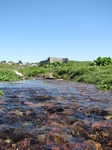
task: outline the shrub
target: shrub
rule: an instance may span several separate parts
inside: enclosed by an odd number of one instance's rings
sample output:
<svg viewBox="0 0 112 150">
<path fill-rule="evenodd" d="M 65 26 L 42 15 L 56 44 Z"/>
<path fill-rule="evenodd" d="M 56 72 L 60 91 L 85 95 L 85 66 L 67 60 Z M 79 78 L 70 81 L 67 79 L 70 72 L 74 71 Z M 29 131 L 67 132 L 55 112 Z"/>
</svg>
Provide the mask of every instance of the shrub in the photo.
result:
<svg viewBox="0 0 112 150">
<path fill-rule="evenodd" d="M 0 96 L 4 96 L 2 95 L 4 94 L 2 90 L 0 90 Z"/>
<path fill-rule="evenodd" d="M 102 57 L 104 58 L 99 57 L 90 64 L 93 66 L 97 66 L 95 65 L 100 66 L 106 66 L 111 64 L 112 63 L 112 59 L 109 57 Z"/>
<path fill-rule="evenodd" d="M 16 81 L 21 80 L 22 77 L 21 77 L 17 75 L 12 71 L 8 70 L 0 70 L 0 81 Z"/>
</svg>

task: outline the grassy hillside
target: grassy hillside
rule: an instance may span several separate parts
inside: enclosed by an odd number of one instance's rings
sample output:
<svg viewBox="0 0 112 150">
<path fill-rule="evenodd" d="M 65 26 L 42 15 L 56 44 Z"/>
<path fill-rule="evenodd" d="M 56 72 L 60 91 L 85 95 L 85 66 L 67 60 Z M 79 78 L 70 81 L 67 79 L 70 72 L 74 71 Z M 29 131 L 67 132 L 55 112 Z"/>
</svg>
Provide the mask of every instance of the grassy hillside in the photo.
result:
<svg viewBox="0 0 112 150">
<path fill-rule="evenodd" d="M 99 62 L 100 59 L 99 58 L 97 63 L 97 61 L 90 63 L 92 62 L 82 61 L 81 62 L 75 61 L 70 61 L 66 63 L 61 63 L 57 62 L 50 64 L 52 63 L 48 63 L 42 66 L 31 66 L 21 67 L 16 64 L 11 65 L 5 64 L 0 64 L 0 81 L 14 81 L 21 80 L 21 77 L 16 75 L 13 70 L 17 70 L 23 74 L 26 79 L 29 77 L 38 77 L 51 74 L 56 78 L 61 79 L 70 80 L 78 82 L 81 82 L 94 84 L 98 86 L 98 88 L 103 89 L 108 89 L 112 90 L 112 63 L 108 63 L 108 65 L 104 65 L 106 64 L 101 62 L 101 65 Z M 97 64 L 98 62 L 98 66 Z"/>
<path fill-rule="evenodd" d="M 21 80 L 21 77 L 16 75 L 14 71 L 14 70 L 18 70 L 18 67 L 20 67 L 16 64 L 9 65 L 7 64 L 0 64 L 0 79 L 1 83 L 3 81 L 11 81 L 9 82 L 14 81 L 16 81 Z"/>
<path fill-rule="evenodd" d="M 18 70 L 21 72 L 27 77 L 42 76 L 42 75 L 52 73 L 55 78 L 76 81 L 76 82 L 80 82 L 89 83 L 97 85 L 100 89 L 112 89 L 112 64 L 111 64 L 107 66 L 91 66 L 91 62 L 84 62 L 70 61 L 67 63 L 60 63 L 58 62 L 50 64 L 51 63 L 46 64 L 42 66 L 34 67 L 26 67 L 22 69 Z"/>
</svg>

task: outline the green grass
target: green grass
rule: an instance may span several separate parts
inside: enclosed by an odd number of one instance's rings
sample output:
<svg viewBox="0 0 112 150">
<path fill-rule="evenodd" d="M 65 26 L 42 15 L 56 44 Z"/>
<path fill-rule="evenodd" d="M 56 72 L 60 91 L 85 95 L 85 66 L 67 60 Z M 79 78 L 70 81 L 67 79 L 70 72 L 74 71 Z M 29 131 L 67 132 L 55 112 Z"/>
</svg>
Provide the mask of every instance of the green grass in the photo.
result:
<svg viewBox="0 0 112 150">
<path fill-rule="evenodd" d="M 37 77 L 45 74 L 49 72 L 50 72 L 48 68 L 40 67 L 41 66 L 36 67 L 36 66 L 31 67 L 27 66 L 27 67 L 19 69 L 19 73 L 20 72 L 24 75 L 26 79 L 29 77 Z"/>
<path fill-rule="evenodd" d="M 23 68 L 21 67 L 20 69 L 18 65 L 4 65 L 6 66 L 0 65 L 0 81 L 13 81 L 20 80 L 21 78 L 15 74 L 13 70 L 17 70 L 23 74 L 26 79 L 29 77 L 37 77 L 52 73 L 55 78 L 61 79 L 70 80 L 78 82 L 83 82 L 89 84 L 93 84 L 97 85 L 98 88 L 103 89 L 107 89 L 112 90 L 112 64 L 111 64 L 107 66 L 91 66 L 91 62 L 83 61 L 70 61 L 67 63 L 58 63 L 60 62 L 52 63 L 48 63 L 42 66 L 37 66 L 30 67 L 28 66 Z"/>
<path fill-rule="evenodd" d="M 7 70 L 7 69 L 14 70 L 18 70 L 19 66 L 18 64 L 11 64 L 13 65 L 5 64 L 0 64 L 0 69 Z"/>
<path fill-rule="evenodd" d="M 83 61 L 80 62 L 76 61 L 70 61 L 67 63 L 60 63 L 58 62 L 50 64 L 51 63 L 46 64 L 42 66 L 34 67 L 26 67 L 22 69 L 18 70 L 24 74 L 24 76 L 29 77 L 42 76 L 40 75 L 52 73 L 53 74 L 55 78 L 61 79 L 70 80 L 78 82 L 83 82 L 89 84 L 94 84 L 98 86 L 98 88 L 103 89 L 108 89 L 112 90 L 112 64 L 111 64 L 107 66 L 91 66 L 91 62 Z"/>
<path fill-rule="evenodd" d="M 0 65 L 0 79 L 1 83 L 3 81 L 11 81 L 9 82 L 13 81 L 17 81 L 23 79 L 21 77 L 15 74 L 14 70 L 18 70 L 19 66 L 15 64 L 15 65 L 1 64 Z"/>
<path fill-rule="evenodd" d="M 1 89 L 0 92 L 0 97 L 4 95 L 3 91 Z"/>
</svg>

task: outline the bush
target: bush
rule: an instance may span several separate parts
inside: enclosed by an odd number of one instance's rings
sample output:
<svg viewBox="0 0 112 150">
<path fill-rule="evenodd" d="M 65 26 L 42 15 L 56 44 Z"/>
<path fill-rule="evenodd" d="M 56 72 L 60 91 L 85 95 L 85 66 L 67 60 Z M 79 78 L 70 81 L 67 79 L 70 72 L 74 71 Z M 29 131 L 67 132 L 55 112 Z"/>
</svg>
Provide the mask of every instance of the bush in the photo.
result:
<svg viewBox="0 0 112 150">
<path fill-rule="evenodd" d="M 106 66 L 111 64 L 112 63 L 112 59 L 109 57 L 102 57 L 104 58 L 98 57 L 96 61 L 95 59 L 91 64 L 93 66 Z"/>
<path fill-rule="evenodd" d="M 8 70 L 0 70 L 0 81 L 16 81 L 21 80 L 22 77 L 21 77 L 17 75 L 12 71 Z"/>
<path fill-rule="evenodd" d="M 0 90 L 0 96 L 4 96 L 2 95 L 4 94 L 2 90 Z"/>
</svg>

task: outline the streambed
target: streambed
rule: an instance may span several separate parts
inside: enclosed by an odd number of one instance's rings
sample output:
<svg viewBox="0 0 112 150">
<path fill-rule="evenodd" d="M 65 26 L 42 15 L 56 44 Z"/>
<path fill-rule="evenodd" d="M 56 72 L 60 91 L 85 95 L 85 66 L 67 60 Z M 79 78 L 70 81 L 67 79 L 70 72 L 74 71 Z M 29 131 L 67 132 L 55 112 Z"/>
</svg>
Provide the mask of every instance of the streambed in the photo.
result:
<svg viewBox="0 0 112 150">
<path fill-rule="evenodd" d="M 4 96 L 0 98 L 0 150 L 10 150 L 14 149 L 23 150 L 21 149 L 28 150 L 82 150 L 86 149 L 99 150 L 101 149 L 106 150 L 112 150 L 112 91 L 101 91 L 97 89 L 94 85 L 89 85 L 81 83 L 78 83 L 67 81 L 47 80 L 39 79 L 37 80 L 26 80 L 18 82 L 10 83 L 0 83 L 0 89 L 4 92 Z"/>
</svg>

